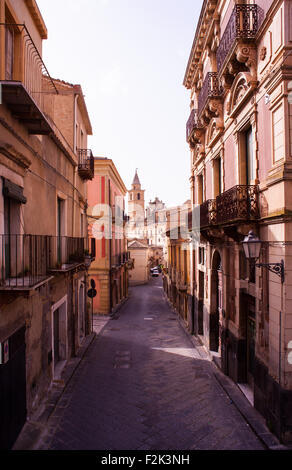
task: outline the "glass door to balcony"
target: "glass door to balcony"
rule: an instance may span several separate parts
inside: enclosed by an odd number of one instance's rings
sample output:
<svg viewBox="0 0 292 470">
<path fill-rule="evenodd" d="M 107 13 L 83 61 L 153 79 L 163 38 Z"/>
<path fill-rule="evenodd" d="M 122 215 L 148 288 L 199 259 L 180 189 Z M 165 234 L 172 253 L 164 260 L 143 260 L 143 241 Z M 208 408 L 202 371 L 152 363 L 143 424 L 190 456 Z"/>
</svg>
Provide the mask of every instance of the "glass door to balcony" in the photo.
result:
<svg viewBox="0 0 292 470">
<path fill-rule="evenodd" d="M 5 79 L 8 80 L 13 80 L 13 71 L 14 51 L 14 33 L 12 29 L 9 28 L 11 27 L 6 27 L 5 32 Z"/>
<path fill-rule="evenodd" d="M 4 197 L 4 259 L 5 273 L 5 277 L 6 279 L 10 277 L 11 269 L 11 218 L 10 203 L 10 199 L 6 197 Z"/>
<path fill-rule="evenodd" d="M 255 168 L 253 154 L 253 143 L 252 138 L 253 140 L 252 132 L 252 128 L 249 128 L 246 133 L 246 185 L 252 185 L 254 181 L 255 177 Z"/>
</svg>

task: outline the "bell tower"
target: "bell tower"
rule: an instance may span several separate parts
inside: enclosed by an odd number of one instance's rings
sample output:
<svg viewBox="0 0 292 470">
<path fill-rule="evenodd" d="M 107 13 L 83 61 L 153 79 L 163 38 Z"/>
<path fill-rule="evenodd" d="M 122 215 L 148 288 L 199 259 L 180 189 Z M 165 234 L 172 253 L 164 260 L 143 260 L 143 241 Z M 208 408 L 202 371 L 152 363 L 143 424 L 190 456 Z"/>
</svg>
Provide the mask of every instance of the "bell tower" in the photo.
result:
<svg viewBox="0 0 292 470">
<path fill-rule="evenodd" d="M 138 175 L 138 171 L 136 168 L 136 172 L 132 183 L 132 187 L 130 191 L 128 193 L 128 214 L 130 218 L 130 220 L 132 220 L 136 218 L 137 213 L 138 211 L 140 215 L 140 217 L 143 209 L 143 214 L 145 214 L 145 190 L 142 190 L 140 180 Z M 142 209 L 142 210 L 138 208 L 139 205 Z"/>
</svg>

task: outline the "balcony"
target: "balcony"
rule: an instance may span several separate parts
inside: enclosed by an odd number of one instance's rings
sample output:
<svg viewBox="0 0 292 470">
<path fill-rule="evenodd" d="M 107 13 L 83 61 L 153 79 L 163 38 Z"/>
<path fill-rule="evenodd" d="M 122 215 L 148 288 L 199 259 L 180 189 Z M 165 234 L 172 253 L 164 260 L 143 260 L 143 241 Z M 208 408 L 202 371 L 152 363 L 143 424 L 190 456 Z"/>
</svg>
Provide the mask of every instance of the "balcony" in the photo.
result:
<svg viewBox="0 0 292 470">
<path fill-rule="evenodd" d="M 198 120 L 198 111 L 197 109 L 193 109 L 187 122 L 186 129 L 186 139 L 188 143 L 189 141 L 191 136 L 194 130 L 201 127 Z"/>
<path fill-rule="evenodd" d="M 85 249 L 85 239 L 81 238 L 58 237 L 31 235 L 0 235 L 0 291 L 11 290 L 27 291 L 35 289 L 51 279 L 54 273 L 59 272 L 67 272 L 83 264 L 84 264 Z"/>
<path fill-rule="evenodd" d="M 216 198 L 216 200 L 212 199 L 205 202 L 200 206 L 200 221 L 201 229 L 207 229 L 216 228 L 222 225 L 233 225 L 242 222 L 246 222 L 256 220 L 260 217 L 258 201 L 258 186 L 238 185 L 223 193 Z"/>
<path fill-rule="evenodd" d="M 200 226 L 203 227 L 208 227 L 214 225 L 216 225 L 217 218 L 216 205 L 216 200 L 212 199 L 205 201 L 200 207 Z"/>
<path fill-rule="evenodd" d="M 49 272 L 54 273 L 62 273 L 71 271 L 75 269 L 84 264 L 86 251 L 88 252 L 86 245 L 86 238 L 81 238 L 58 236 L 54 237 L 50 236 L 49 239 L 49 264 L 48 268 Z"/>
<path fill-rule="evenodd" d="M 5 290 L 30 290 L 42 285 L 49 277 L 48 273 L 49 263 L 49 246 L 50 244 L 49 237 L 45 236 L 23 235 L 0 235 L 0 291 Z"/>
<path fill-rule="evenodd" d="M 80 177 L 84 180 L 92 180 L 94 177 L 94 158 L 91 150 L 89 149 L 78 149 L 78 170 Z"/>
<path fill-rule="evenodd" d="M 220 43 L 217 52 L 217 67 L 218 73 L 221 73 L 226 62 L 227 57 L 230 57 L 234 52 L 235 47 L 238 41 L 246 42 L 255 39 L 260 26 L 264 18 L 264 13 L 262 9 L 256 5 L 245 5 L 236 5 L 234 8 L 229 21 L 220 41 Z"/>
<path fill-rule="evenodd" d="M 43 103 L 44 89 L 49 93 L 59 94 L 58 91 L 44 63 L 40 54 L 33 41 L 27 28 L 24 24 L 7 23 L 0 23 L 0 33 L 4 29 L 6 38 L 8 30 L 11 35 L 13 43 L 13 55 L 10 70 L 6 70 L 5 80 L 0 81 L 2 92 L 2 102 L 8 108 L 15 119 L 22 123 L 30 134 L 43 135 L 49 135 L 53 130 L 49 121 L 43 111 Z"/>
<path fill-rule="evenodd" d="M 119 268 L 123 265 L 128 263 L 130 260 L 130 253 L 128 252 L 124 252 L 116 255 L 113 255 L 111 259 L 111 265 L 113 269 L 118 268 Z"/>
<path fill-rule="evenodd" d="M 223 193 L 216 198 L 216 208 L 217 212 L 216 217 L 216 223 L 219 224 L 235 223 L 241 221 L 247 221 L 259 219 L 258 189 L 258 186 L 238 185 Z"/>
<path fill-rule="evenodd" d="M 215 72 L 208 72 L 206 76 L 198 98 L 198 116 L 202 116 L 201 115 L 207 104 L 210 99 L 218 99 L 222 97 L 222 89 L 221 89 L 217 73 Z"/>
</svg>

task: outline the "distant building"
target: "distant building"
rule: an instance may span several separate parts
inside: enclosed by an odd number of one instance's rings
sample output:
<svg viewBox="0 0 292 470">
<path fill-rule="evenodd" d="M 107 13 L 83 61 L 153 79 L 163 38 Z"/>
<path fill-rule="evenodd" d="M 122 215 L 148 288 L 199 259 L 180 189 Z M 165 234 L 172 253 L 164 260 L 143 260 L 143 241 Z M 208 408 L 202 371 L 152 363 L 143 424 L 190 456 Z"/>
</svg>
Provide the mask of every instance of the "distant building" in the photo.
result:
<svg viewBox="0 0 292 470">
<path fill-rule="evenodd" d="M 95 280 L 96 285 L 97 295 L 93 304 L 95 314 L 110 314 L 128 295 L 128 258 L 127 241 L 124 234 L 125 214 L 125 204 L 124 200 L 127 190 L 112 160 L 105 158 L 94 158 L 94 165 L 95 175 L 93 180 L 88 183 L 88 192 L 89 214 L 88 219 L 91 244 L 94 247 L 95 259 L 92 263 L 89 272 L 90 278 Z"/>
<path fill-rule="evenodd" d="M 128 248 L 130 255 L 131 261 L 133 259 L 134 267 L 130 274 L 129 279 L 130 286 L 134 286 L 141 285 L 148 283 L 150 276 L 150 266 L 149 246 L 140 240 L 133 240 L 128 243 Z"/>
</svg>

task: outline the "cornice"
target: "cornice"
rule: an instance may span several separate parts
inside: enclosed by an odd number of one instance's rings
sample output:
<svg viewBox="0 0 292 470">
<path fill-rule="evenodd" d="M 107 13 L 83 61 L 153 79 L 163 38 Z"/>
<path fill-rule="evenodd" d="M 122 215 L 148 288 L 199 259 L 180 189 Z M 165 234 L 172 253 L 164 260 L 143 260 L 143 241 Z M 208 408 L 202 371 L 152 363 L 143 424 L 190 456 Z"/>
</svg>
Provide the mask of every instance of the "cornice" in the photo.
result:
<svg viewBox="0 0 292 470">
<path fill-rule="evenodd" d="M 216 19 L 213 15 L 219 1 L 217 0 L 204 0 L 194 39 L 188 63 L 185 74 L 183 85 L 188 89 L 192 87 L 193 77 L 195 72 L 199 61 L 197 55 L 201 56 L 202 53 L 205 49 L 206 41 L 210 35 L 210 28 L 214 23 Z M 204 43 L 201 48 L 201 51 L 198 50 L 201 41 L 205 42 Z M 211 14 L 210 18 L 207 17 Z"/>
<path fill-rule="evenodd" d="M 42 39 L 47 39 L 48 37 L 48 32 L 45 23 L 38 6 L 35 0 L 25 0 L 26 5 L 29 10 Z"/>
</svg>

